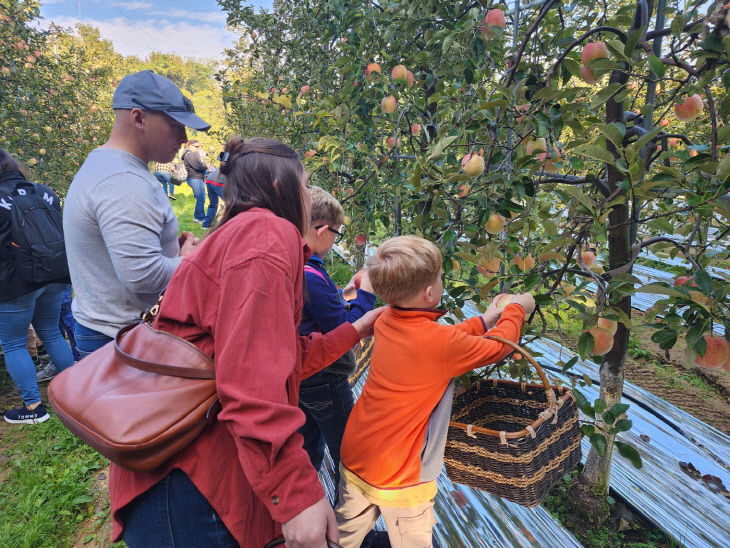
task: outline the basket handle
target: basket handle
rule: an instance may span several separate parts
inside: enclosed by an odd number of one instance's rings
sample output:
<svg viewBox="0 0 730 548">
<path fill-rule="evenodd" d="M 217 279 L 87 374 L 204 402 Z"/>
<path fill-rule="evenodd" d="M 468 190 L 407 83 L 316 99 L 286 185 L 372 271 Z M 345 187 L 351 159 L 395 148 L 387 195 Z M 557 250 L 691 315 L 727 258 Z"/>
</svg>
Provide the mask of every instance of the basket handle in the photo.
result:
<svg viewBox="0 0 730 548">
<path fill-rule="evenodd" d="M 484 337 L 493 340 L 500 342 L 511 347 L 515 350 L 522 354 L 533 367 L 540 377 L 545 388 L 548 405 L 548 408 L 554 408 L 557 406 L 556 397 L 552 387 L 543 369 L 529 352 L 515 342 L 505 338 L 493 335 L 485 334 Z"/>
</svg>

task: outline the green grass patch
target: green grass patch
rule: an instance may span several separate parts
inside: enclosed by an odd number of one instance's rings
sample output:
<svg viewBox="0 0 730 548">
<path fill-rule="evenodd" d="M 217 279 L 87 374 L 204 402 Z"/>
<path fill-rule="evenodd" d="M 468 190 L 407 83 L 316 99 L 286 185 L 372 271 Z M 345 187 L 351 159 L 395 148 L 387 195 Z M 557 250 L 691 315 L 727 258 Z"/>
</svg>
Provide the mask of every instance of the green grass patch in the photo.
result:
<svg viewBox="0 0 730 548">
<path fill-rule="evenodd" d="M 0 485 L 0 546 L 26 547 L 30 548 L 68 546 L 79 524 L 94 515 L 94 498 L 91 489 L 94 471 L 104 467 L 107 463 L 105 459 L 74 436 L 61 424 L 57 417 L 53 417 L 41 425 L 13 426 L 5 440 L 4 454 L 7 461 L 3 472 L 6 476 Z M 108 519 L 108 507 L 98 518 L 103 520 Z"/>
</svg>

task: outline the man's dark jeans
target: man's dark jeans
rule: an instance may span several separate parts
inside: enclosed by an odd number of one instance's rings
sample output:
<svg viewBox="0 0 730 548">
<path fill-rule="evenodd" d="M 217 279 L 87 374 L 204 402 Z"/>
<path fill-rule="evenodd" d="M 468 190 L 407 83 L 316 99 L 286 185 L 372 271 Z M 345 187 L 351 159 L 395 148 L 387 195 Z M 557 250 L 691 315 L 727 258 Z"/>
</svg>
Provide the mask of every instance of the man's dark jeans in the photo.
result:
<svg viewBox="0 0 730 548">
<path fill-rule="evenodd" d="M 78 352 L 82 358 L 90 354 L 103 346 L 112 340 L 112 338 L 104 334 L 86 327 L 75 321 L 74 328 L 74 338 Z"/>
<path fill-rule="evenodd" d="M 324 447 L 326 443 L 334 464 L 335 474 L 335 485 L 339 484 L 339 467 L 341 442 L 350 413 L 354 405 L 354 399 L 346 376 L 324 372 L 320 372 L 302 382 L 300 388 L 299 407 L 304 411 L 307 423 L 298 430 L 304 438 L 304 448 L 307 452 L 315 469 L 319 470 L 324 454 Z"/>
<path fill-rule="evenodd" d="M 121 510 L 121 515 L 124 526 L 123 539 L 129 548 L 149 548 L 154 547 L 177 548 L 202 547 L 211 548 L 235 548 L 239 546 L 216 512 L 183 471 L 175 468 L 170 474 L 146 492 L 136 498 Z"/>
</svg>

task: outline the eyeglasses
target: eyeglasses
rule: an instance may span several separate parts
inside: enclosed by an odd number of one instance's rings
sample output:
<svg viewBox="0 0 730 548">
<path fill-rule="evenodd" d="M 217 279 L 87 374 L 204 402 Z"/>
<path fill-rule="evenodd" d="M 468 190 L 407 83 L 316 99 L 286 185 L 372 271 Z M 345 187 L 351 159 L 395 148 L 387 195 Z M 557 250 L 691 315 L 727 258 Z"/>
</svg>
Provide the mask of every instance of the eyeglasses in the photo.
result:
<svg viewBox="0 0 730 548">
<path fill-rule="evenodd" d="M 336 236 L 334 243 L 340 243 L 344 237 L 344 234 L 327 225 L 318 225 L 317 225 L 312 228 L 317 229 L 319 229 L 325 226 L 327 226 L 327 229 L 335 234 Z"/>
</svg>

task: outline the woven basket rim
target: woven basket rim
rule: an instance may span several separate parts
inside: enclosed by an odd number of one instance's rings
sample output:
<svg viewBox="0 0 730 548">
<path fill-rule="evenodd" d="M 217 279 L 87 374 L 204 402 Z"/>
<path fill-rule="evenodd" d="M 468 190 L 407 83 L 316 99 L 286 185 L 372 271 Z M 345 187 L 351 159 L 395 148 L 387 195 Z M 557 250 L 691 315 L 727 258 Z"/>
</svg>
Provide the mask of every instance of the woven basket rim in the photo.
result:
<svg viewBox="0 0 730 548">
<path fill-rule="evenodd" d="M 549 419 L 544 416 L 538 416 L 538 418 L 527 427 L 519 431 L 511 432 L 495 430 L 454 421 L 449 421 L 449 427 L 455 427 L 467 431 L 467 433 L 480 433 L 486 435 L 497 437 L 502 437 L 502 433 L 506 439 L 520 439 L 532 435 L 529 429 L 535 430 Z M 529 388 L 543 390 L 546 388 L 541 384 L 527 383 L 492 378 L 479 381 L 466 391 L 470 391 L 477 387 L 483 383 L 489 383 L 495 386 L 502 384 L 503 385 L 519 386 L 524 391 Z M 550 386 L 551 389 L 562 393 L 562 396 L 556 400 L 558 409 L 562 407 L 569 399 L 575 399 L 572 390 L 562 385 Z M 545 409 L 546 411 L 550 409 L 549 403 Z"/>
</svg>

